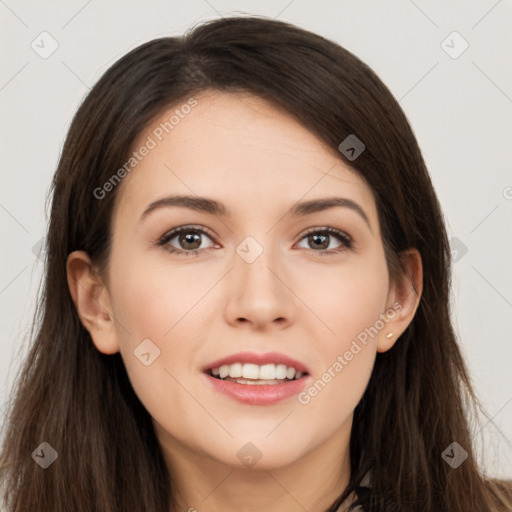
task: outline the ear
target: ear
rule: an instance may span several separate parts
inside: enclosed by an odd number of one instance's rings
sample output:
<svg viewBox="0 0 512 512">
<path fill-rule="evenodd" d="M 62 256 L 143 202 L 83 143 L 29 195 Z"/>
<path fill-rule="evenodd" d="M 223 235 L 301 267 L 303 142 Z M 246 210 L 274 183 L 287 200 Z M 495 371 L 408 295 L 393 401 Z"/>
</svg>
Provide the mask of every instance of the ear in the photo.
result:
<svg viewBox="0 0 512 512">
<path fill-rule="evenodd" d="M 89 257 L 85 251 L 74 251 L 68 255 L 66 268 L 68 285 L 76 309 L 82 323 L 89 333 L 97 349 L 104 354 L 113 354 L 119 351 L 119 347 L 108 289 L 94 270 Z"/>
<path fill-rule="evenodd" d="M 379 333 L 377 348 L 377 352 L 385 352 L 393 347 L 398 338 L 406 329 L 413 319 L 420 301 L 423 288 L 423 274 L 421 256 L 417 249 L 409 249 L 399 254 L 405 266 L 405 275 L 400 276 L 391 282 L 387 300 L 388 305 L 385 314 L 388 321 Z"/>
</svg>

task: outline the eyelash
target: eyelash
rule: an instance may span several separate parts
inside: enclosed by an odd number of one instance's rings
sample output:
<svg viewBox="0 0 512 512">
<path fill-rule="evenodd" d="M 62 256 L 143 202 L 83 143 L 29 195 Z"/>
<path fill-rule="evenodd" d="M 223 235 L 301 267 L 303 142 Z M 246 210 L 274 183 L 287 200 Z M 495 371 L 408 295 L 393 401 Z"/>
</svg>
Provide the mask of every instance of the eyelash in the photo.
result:
<svg viewBox="0 0 512 512">
<path fill-rule="evenodd" d="M 214 235 L 204 228 L 200 228 L 193 226 L 182 226 L 164 234 L 157 242 L 157 246 L 161 246 L 169 253 L 177 255 L 193 256 L 197 256 L 200 251 L 208 249 L 180 250 L 167 244 L 168 242 L 183 232 L 193 232 L 197 234 L 202 234 L 206 235 L 212 240 Z M 344 233 L 332 227 L 327 227 L 323 228 L 312 228 L 306 231 L 302 236 L 299 241 L 300 242 L 309 235 L 314 234 L 327 234 L 332 235 L 338 239 L 342 244 L 339 248 L 324 251 L 309 249 L 320 256 L 331 256 L 339 253 L 347 249 L 353 249 L 353 241 L 351 237 Z"/>
</svg>

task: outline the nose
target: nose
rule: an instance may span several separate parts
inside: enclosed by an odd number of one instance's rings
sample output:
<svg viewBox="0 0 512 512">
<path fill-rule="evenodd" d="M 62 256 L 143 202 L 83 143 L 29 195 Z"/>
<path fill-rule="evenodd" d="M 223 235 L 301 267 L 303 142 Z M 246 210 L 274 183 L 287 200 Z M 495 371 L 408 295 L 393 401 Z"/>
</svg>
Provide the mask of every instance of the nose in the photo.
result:
<svg viewBox="0 0 512 512">
<path fill-rule="evenodd" d="M 293 322 L 293 318 L 297 311 L 296 296 L 291 289 L 282 265 L 277 262 L 275 256 L 270 249 L 265 248 L 254 261 L 241 257 L 238 253 L 233 256 L 234 267 L 229 273 L 225 284 L 228 297 L 225 310 L 226 322 L 238 327 L 245 323 L 253 329 L 262 330 L 278 327 L 285 328 Z"/>
</svg>

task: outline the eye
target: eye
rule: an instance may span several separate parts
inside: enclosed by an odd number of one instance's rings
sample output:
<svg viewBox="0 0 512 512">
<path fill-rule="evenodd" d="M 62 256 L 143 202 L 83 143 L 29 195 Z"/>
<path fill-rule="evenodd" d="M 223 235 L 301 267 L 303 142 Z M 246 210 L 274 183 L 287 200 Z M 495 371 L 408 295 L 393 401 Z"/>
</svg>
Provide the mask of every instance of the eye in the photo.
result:
<svg viewBox="0 0 512 512">
<path fill-rule="evenodd" d="M 204 246 L 200 238 L 205 237 L 212 240 L 212 237 L 206 229 L 193 226 L 183 226 L 176 228 L 165 234 L 158 240 L 157 245 L 161 246 L 167 251 L 173 254 L 178 254 L 188 256 L 190 255 L 197 256 L 201 250 L 206 250 L 213 247 Z M 343 232 L 331 227 L 313 228 L 307 231 L 300 240 L 305 240 L 311 247 L 306 247 L 322 256 L 336 254 L 347 249 L 351 249 L 353 245 L 352 238 Z M 326 250 L 331 244 L 333 238 L 338 240 L 339 244 L 337 247 Z M 177 247 L 171 243 L 176 238 Z"/>
<path fill-rule="evenodd" d="M 314 249 L 311 249 L 322 256 L 335 254 L 347 249 L 351 249 L 353 245 L 353 242 L 350 236 L 334 228 L 328 227 L 323 228 L 313 228 L 307 231 L 300 241 L 305 240 Z M 322 250 L 328 248 L 333 237 L 341 243 L 336 248 L 328 250 Z"/>
<path fill-rule="evenodd" d="M 204 247 L 200 238 L 205 236 L 211 240 L 211 238 L 204 228 L 197 228 L 193 226 L 182 226 L 167 233 L 158 241 L 158 245 L 162 246 L 169 252 L 174 254 L 197 255 L 201 249 L 208 249 L 208 247 Z M 178 239 L 176 243 L 182 248 L 173 246 L 171 243 L 174 239 Z"/>
</svg>

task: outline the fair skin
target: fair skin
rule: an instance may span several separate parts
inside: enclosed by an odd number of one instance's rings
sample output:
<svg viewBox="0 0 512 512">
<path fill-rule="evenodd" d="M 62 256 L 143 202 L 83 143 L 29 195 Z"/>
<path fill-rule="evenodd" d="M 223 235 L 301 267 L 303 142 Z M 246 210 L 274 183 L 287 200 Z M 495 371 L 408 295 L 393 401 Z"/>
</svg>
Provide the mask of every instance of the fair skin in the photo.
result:
<svg viewBox="0 0 512 512">
<path fill-rule="evenodd" d="M 78 312 L 97 349 L 106 355 L 120 352 L 134 390 L 150 414 L 173 482 L 178 510 L 218 511 L 324 511 L 346 487 L 350 476 L 349 443 L 354 410 L 366 389 L 377 353 L 390 350 L 414 317 L 422 290 L 421 258 L 415 249 L 404 253 L 404 260 L 420 295 L 416 295 L 409 279 L 389 280 L 375 203 L 371 190 L 342 158 L 288 114 L 255 96 L 208 91 L 196 96 L 198 104 L 119 184 L 112 221 L 113 241 L 107 276 L 98 277 L 87 254 L 78 250 L 69 255 L 67 267 L 69 287 Z M 296 395 L 271 405 L 244 404 L 211 388 L 202 370 L 208 363 L 237 352 L 280 352 L 306 364 L 309 371 L 304 389 L 308 390 L 350 347 L 357 336 L 397 303 L 402 307 L 362 349 L 307 403 L 300 403 Z M 200 196 L 219 201 L 231 211 L 231 216 L 213 215 L 181 207 L 158 208 L 140 220 L 149 203 L 172 194 Z M 286 214 L 296 202 L 336 196 L 350 199 L 360 206 L 369 222 L 352 208 L 336 207 L 303 216 Z M 172 228 L 187 225 L 210 230 L 195 244 L 175 236 L 166 245 L 186 252 L 201 247 L 197 255 L 172 254 L 155 242 Z M 354 239 L 351 249 L 330 233 L 319 250 L 304 232 L 310 228 L 333 227 Z M 147 367 L 133 354 L 135 348 L 149 338 L 161 354 Z M 250 264 L 235 250 L 250 235 L 264 251 Z M 139 148 L 170 113 L 165 111 L 139 138 L 134 147 Z M 243 448 L 262 457 L 250 467 L 237 454 Z"/>
</svg>

